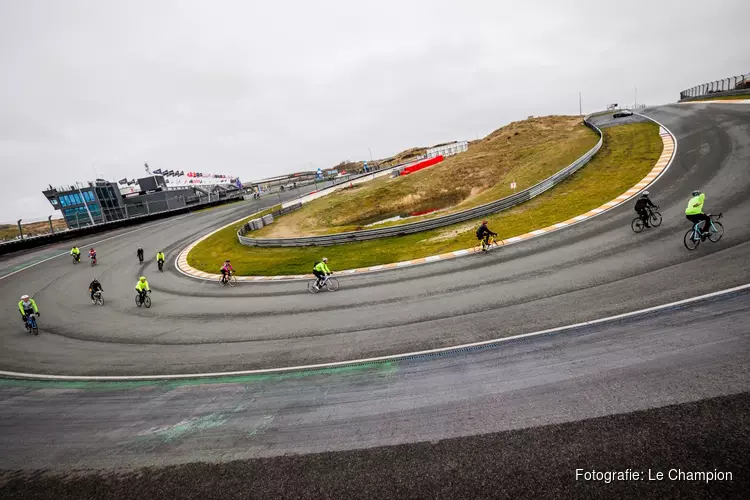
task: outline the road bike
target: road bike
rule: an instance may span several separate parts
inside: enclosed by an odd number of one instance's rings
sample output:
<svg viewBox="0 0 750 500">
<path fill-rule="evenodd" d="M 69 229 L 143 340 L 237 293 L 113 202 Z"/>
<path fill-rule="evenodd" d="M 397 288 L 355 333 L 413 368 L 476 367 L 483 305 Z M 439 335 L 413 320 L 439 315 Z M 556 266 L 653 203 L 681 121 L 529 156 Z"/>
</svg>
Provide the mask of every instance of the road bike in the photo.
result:
<svg viewBox="0 0 750 500">
<path fill-rule="evenodd" d="M 237 279 L 232 272 L 228 272 L 225 279 L 223 275 L 222 277 L 219 281 L 223 287 L 230 285 L 228 286 L 233 287 L 237 284 Z"/>
<path fill-rule="evenodd" d="M 317 278 L 313 280 L 308 283 L 308 291 L 314 294 L 318 292 L 324 288 L 328 291 L 333 292 L 339 290 L 339 283 L 337 279 L 330 276 L 331 275 L 326 275 L 322 282 L 320 286 L 316 286 L 318 281 Z"/>
<path fill-rule="evenodd" d="M 25 326 L 28 333 L 33 333 L 34 335 L 38 335 L 38 324 L 34 313 L 30 313 L 26 315 L 26 322 Z"/>
<path fill-rule="evenodd" d="M 73 254 L 73 261 L 74 265 L 75 265 L 79 264 L 80 260 L 80 255 L 78 254 Z"/>
<path fill-rule="evenodd" d="M 163 260 L 158 260 L 157 263 L 158 263 L 158 267 L 159 271 L 163 272 L 163 268 L 164 262 Z"/>
<path fill-rule="evenodd" d="M 151 300 L 148 294 L 144 293 L 142 294 L 140 293 L 136 295 L 135 300 L 137 306 L 140 307 L 143 305 L 147 308 L 151 308 Z"/>
<path fill-rule="evenodd" d="M 480 240 L 474 247 L 474 253 L 485 252 L 502 247 L 503 244 L 502 240 L 498 241 L 495 235 L 490 235 L 486 244 L 484 239 Z"/>
<path fill-rule="evenodd" d="M 647 208 L 648 216 L 648 221 L 651 227 L 657 227 L 661 225 L 662 221 L 662 215 L 657 211 L 653 211 L 649 208 Z M 631 223 L 631 229 L 636 233 L 640 233 L 645 228 L 645 224 L 642 218 L 638 215 Z"/>
<path fill-rule="evenodd" d="M 95 267 L 93 266 L 97 265 L 97 258 L 95 257 L 90 257 L 90 263 L 91 267 Z"/>
<path fill-rule="evenodd" d="M 94 298 L 92 302 L 93 304 L 103 306 L 104 304 L 103 296 L 103 292 L 101 290 L 97 290 L 94 294 L 93 296 Z"/>
<path fill-rule="evenodd" d="M 139 254 L 138 257 L 140 265 L 141 264 L 143 263 L 144 258 L 143 256 Z"/>
<path fill-rule="evenodd" d="M 717 220 L 722 218 L 722 212 L 717 215 L 706 214 L 710 220 L 710 226 L 707 234 L 703 233 L 700 228 L 704 223 L 703 221 L 694 224 L 692 228 L 688 230 L 684 237 L 684 245 L 689 250 L 693 250 L 698 247 L 701 241 L 706 237 L 711 241 L 715 243 L 719 241 L 723 237 L 724 231 L 724 226 Z"/>
</svg>

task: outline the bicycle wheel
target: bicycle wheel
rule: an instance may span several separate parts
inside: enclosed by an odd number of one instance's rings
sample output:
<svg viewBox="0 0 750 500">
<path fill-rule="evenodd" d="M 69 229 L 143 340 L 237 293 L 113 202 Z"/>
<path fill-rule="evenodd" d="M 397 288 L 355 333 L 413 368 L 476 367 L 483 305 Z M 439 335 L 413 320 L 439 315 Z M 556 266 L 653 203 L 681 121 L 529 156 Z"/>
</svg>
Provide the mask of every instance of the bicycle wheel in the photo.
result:
<svg viewBox="0 0 750 500">
<path fill-rule="evenodd" d="M 480 253 L 483 249 L 482 243 L 480 240 L 480 242 L 476 244 L 473 248 L 473 252 L 476 253 Z"/>
<path fill-rule="evenodd" d="M 658 212 L 653 212 L 650 218 L 650 222 L 652 226 L 657 227 L 661 225 L 662 221 L 662 215 Z"/>
<path fill-rule="evenodd" d="M 234 287 L 237 283 L 237 279 L 236 277 L 237 276 L 231 275 L 227 281 L 230 287 Z"/>
<path fill-rule="evenodd" d="M 135 298 L 135 302 L 137 306 L 137 307 L 141 307 L 142 303 L 141 300 L 140 295 L 136 295 Z"/>
<path fill-rule="evenodd" d="M 713 242 L 718 242 L 722 238 L 724 233 L 724 229 L 723 225 L 719 222 L 714 221 L 713 224 L 717 232 L 711 231 L 707 237 Z"/>
<path fill-rule="evenodd" d="M 640 218 L 635 218 L 631 223 L 631 228 L 635 233 L 639 233 L 642 232 L 645 226 L 643 222 Z"/>
<path fill-rule="evenodd" d="M 149 296 L 145 296 L 144 300 L 144 304 L 146 308 L 150 308 L 151 306 L 151 300 Z"/>
<path fill-rule="evenodd" d="M 102 306 L 104 305 L 103 296 L 100 292 L 96 298 L 96 301 L 98 305 Z"/>
<path fill-rule="evenodd" d="M 327 291 L 333 292 L 338 290 L 339 288 L 339 283 L 337 279 L 335 278 L 329 277 L 325 284 Z"/>
<path fill-rule="evenodd" d="M 693 250 L 698 247 L 701 240 L 695 233 L 695 229 L 691 229 L 687 231 L 684 237 L 684 243 L 685 247 L 689 250 Z"/>
<path fill-rule="evenodd" d="M 320 290 L 314 287 L 316 286 L 317 280 L 312 280 L 308 283 L 307 287 L 309 292 L 314 294 L 318 292 Z"/>
<path fill-rule="evenodd" d="M 38 335 L 39 331 L 38 328 L 38 324 L 35 319 L 34 321 L 33 319 L 32 327 L 32 331 L 34 335 Z"/>
</svg>

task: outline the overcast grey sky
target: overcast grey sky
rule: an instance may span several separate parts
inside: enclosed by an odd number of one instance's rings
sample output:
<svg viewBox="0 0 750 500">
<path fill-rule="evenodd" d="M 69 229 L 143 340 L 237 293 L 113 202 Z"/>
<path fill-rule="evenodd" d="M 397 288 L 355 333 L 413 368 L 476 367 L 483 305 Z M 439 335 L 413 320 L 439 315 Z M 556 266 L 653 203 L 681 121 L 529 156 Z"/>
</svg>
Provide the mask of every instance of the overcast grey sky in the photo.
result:
<svg viewBox="0 0 750 500">
<path fill-rule="evenodd" d="M 0 0 L 0 171 L 0 222 L 54 214 L 41 192 L 47 185 L 93 179 L 96 173 L 111 180 L 142 175 L 144 161 L 157 168 L 222 172 L 240 176 L 245 181 L 296 170 L 329 166 L 346 159 L 357 160 L 387 156 L 406 148 L 477 137 L 527 115 L 578 114 L 578 91 L 583 93 L 584 112 L 601 109 L 610 102 L 633 103 L 633 87 L 638 86 L 638 101 L 653 104 L 674 102 L 684 88 L 707 81 L 750 71 L 747 22 L 750 17 L 750 1 L 639 0 L 626 2 L 578 0 L 513 1 L 380 0 L 367 3 L 348 0 L 294 1 L 74 1 Z"/>
</svg>

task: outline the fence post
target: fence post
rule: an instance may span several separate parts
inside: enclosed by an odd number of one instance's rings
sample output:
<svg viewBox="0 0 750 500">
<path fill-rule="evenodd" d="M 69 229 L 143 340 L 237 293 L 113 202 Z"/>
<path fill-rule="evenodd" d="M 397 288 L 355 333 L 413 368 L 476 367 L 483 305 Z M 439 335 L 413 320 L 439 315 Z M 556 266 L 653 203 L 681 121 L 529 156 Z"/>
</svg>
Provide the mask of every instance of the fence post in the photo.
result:
<svg viewBox="0 0 750 500">
<path fill-rule="evenodd" d="M 150 206 L 148 201 L 145 202 L 147 211 L 147 215 L 150 215 Z"/>
<path fill-rule="evenodd" d="M 18 225 L 20 235 L 20 239 L 23 240 L 23 232 L 21 223 L 22 219 L 18 219 L 17 223 Z"/>
<path fill-rule="evenodd" d="M 52 218 L 51 214 L 48 218 L 50 228 L 50 232 L 51 234 L 55 232 L 54 231 L 51 219 L 53 219 Z"/>
<path fill-rule="evenodd" d="M 125 219 L 129 219 L 129 217 L 127 205 L 122 205 L 124 206 L 125 218 Z"/>
<path fill-rule="evenodd" d="M 168 196 L 164 197 L 166 198 L 166 204 L 167 210 L 168 212 L 170 208 L 169 207 L 169 198 Z"/>
</svg>

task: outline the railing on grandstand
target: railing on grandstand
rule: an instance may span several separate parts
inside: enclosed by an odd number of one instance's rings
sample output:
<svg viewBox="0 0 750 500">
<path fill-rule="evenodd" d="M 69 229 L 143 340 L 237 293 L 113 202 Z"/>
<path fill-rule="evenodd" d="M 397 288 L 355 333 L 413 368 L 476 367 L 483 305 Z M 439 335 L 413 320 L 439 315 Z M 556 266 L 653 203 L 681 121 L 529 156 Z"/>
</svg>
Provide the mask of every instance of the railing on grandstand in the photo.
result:
<svg viewBox="0 0 750 500">
<path fill-rule="evenodd" d="M 734 76 L 706 83 L 684 90 L 680 94 L 680 100 L 687 100 L 699 98 L 707 96 L 712 96 L 733 95 L 745 93 L 750 93 L 750 74 L 741 74 L 743 75 Z"/>
</svg>

